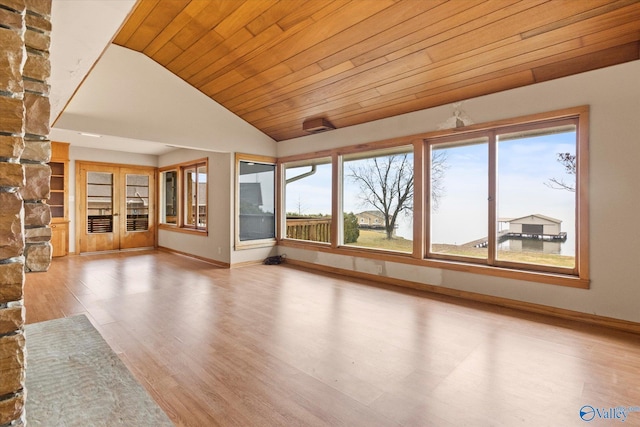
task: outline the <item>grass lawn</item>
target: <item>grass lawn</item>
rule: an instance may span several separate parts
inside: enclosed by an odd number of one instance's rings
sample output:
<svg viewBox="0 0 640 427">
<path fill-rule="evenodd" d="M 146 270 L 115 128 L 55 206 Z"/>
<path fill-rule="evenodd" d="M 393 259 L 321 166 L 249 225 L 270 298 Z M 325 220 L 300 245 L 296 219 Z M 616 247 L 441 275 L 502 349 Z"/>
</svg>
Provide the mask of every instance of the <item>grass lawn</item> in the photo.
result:
<svg viewBox="0 0 640 427">
<path fill-rule="evenodd" d="M 383 231 L 365 230 L 360 230 L 360 234 L 357 242 L 348 244 L 348 246 L 353 246 L 411 253 L 413 249 L 413 241 L 400 237 L 395 237 L 390 240 L 386 240 L 386 235 Z M 546 254 L 535 252 L 516 252 L 502 251 L 500 260 L 507 261 L 572 268 L 576 265 L 574 257 L 554 254 Z M 434 252 L 453 255 L 480 258 L 487 258 L 487 249 L 453 245 L 435 244 L 433 248 Z"/>
<path fill-rule="evenodd" d="M 372 248 L 395 251 L 408 252 L 412 252 L 413 248 L 413 241 L 398 237 L 388 240 L 384 231 L 366 230 L 359 230 L 359 236 L 357 242 L 348 244 L 348 246 L 355 246 L 359 247 Z"/>
</svg>

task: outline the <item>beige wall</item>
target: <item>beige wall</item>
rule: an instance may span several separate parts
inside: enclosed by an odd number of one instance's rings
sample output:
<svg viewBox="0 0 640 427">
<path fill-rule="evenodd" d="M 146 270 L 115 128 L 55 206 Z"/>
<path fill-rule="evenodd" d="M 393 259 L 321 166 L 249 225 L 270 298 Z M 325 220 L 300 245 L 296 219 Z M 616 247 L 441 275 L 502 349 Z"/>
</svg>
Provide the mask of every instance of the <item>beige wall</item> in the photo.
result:
<svg viewBox="0 0 640 427">
<path fill-rule="evenodd" d="M 259 261 L 274 253 L 273 247 L 267 247 L 239 250 L 235 250 L 235 155 L 231 153 L 220 153 L 192 150 L 177 150 L 159 157 L 159 167 L 191 161 L 205 157 L 209 158 L 209 185 L 208 189 L 209 211 L 209 224 L 207 236 L 201 236 L 181 233 L 168 230 L 159 230 L 158 241 L 159 246 L 205 258 L 233 266 L 242 263 Z"/>
</svg>

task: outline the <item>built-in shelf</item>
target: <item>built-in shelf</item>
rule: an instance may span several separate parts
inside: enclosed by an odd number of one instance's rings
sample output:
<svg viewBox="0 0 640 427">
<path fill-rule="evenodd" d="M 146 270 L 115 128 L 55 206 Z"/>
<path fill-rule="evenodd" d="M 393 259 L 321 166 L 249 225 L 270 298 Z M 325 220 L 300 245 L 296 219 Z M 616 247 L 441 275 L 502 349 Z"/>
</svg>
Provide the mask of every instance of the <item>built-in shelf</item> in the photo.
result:
<svg viewBox="0 0 640 427">
<path fill-rule="evenodd" d="M 51 169 L 50 192 L 50 196 L 46 203 L 50 205 L 51 217 L 52 242 L 53 250 L 52 255 L 55 257 L 68 255 L 68 231 L 69 227 L 68 204 L 68 180 L 69 158 L 69 144 L 60 142 L 51 142 L 52 154 L 49 165 Z"/>
</svg>

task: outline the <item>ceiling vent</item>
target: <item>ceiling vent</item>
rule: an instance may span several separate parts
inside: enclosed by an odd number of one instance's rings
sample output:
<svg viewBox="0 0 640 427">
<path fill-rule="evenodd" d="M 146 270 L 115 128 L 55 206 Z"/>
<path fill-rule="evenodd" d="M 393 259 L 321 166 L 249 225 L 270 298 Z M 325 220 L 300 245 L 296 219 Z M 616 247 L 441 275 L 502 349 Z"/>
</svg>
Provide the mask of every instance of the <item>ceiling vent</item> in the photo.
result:
<svg viewBox="0 0 640 427">
<path fill-rule="evenodd" d="M 316 118 L 312 119 L 309 119 L 303 122 L 303 130 L 309 133 L 318 133 L 335 129 L 335 126 L 327 120 L 323 118 Z"/>
</svg>

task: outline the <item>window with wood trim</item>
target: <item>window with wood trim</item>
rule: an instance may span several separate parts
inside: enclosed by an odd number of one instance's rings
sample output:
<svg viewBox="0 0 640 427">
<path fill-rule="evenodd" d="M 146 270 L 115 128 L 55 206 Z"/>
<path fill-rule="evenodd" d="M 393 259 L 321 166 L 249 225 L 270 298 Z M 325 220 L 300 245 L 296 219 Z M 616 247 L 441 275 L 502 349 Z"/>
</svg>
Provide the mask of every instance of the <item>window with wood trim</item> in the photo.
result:
<svg viewBox="0 0 640 427">
<path fill-rule="evenodd" d="M 316 159 L 305 154 L 278 159 L 283 166 L 281 181 L 289 179 L 287 169 L 331 158 L 333 182 L 324 184 L 325 191 L 332 187 L 332 214 L 344 216 L 338 225 L 333 224 L 329 245 L 317 245 L 314 241 L 292 238 L 283 230 L 279 233 L 282 246 L 303 247 L 314 243 L 314 250 L 358 257 L 391 260 L 395 262 L 581 288 L 589 288 L 588 138 L 589 107 L 583 106 L 545 113 L 458 128 L 327 150 Z M 409 226 L 387 224 L 375 208 L 365 208 L 362 201 L 368 193 L 370 206 L 395 194 L 405 195 L 406 210 L 413 213 L 407 217 L 392 203 L 386 203 L 388 212 L 396 212 Z M 346 239 L 346 213 L 353 212 L 354 242 Z M 386 182 L 398 174 L 403 177 L 383 190 L 372 191 L 375 181 Z M 290 190 L 281 182 L 284 194 L 282 207 L 290 210 Z M 371 245 L 367 235 L 375 236 L 381 237 Z M 399 173 L 411 170 L 411 175 Z"/>
<path fill-rule="evenodd" d="M 580 116 L 572 116 L 484 129 L 480 131 L 425 139 L 428 164 L 432 164 L 436 159 L 445 159 L 445 171 L 437 183 L 427 177 L 424 188 L 431 189 L 427 212 L 427 258 L 482 264 L 490 266 L 572 275 L 580 275 L 580 266 L 586 263 L 580 256 L 586 241 L 581 219 L 586 217 L 586 201 L 578 196 L 582 186 L 586 184 L 586 161 L 581 155 L 586 152 L 586 137 L 580 129 Z M 440 185 L 440 196 L 434 200 L 433 185 Z"/>
<path fill-rule="evenodd" d="M 160 207 L 159 211 L 160 215 L 160 224 L 177 225 L 179 208 L 178 203 L 178 173 L 177 169 L 173 169 L 160 172 Z"/>
<path fill-rule="evenodd" d="M 314 159 L 308 159 L 284 164 L 284 197 L 286 214 L 285 223 L 285 238 L 291 239 L 330 244 L 332 219 L 332 191 L 331 187 L 332 175 L 332 166 L 330 157 Z"/>
<path fill-rule="evenodd" d="M 236 248 L 253 246 L 270 245 L 275 243 L 276 230 L 275 207 L 275 198 L 276 170 L 275 159 L 258 156 L 237 154 L 236 158 L 237 180 L 237 225 Z"/>
<path fill-rule="evenodd" d="M 171 226 L 177 229 L 191 230 L 199 232 L 207 232 L 207 220 L 208 171 L 208 162 L 206 158 L 195 161 L 171 166 L 160 170 L 160 211 L 160 225 Z"/>
<path fill-rule="evenodd" d="M 357 247 L 411 253 L 413 249 L 413 225 L 412 216 L 414 201 L 414 155 L 412 146 L 403 145 L 379 150 L 346 154 L 342 156 L 342 177 L 343 241 L 338 244 Z"/>
</svg>

